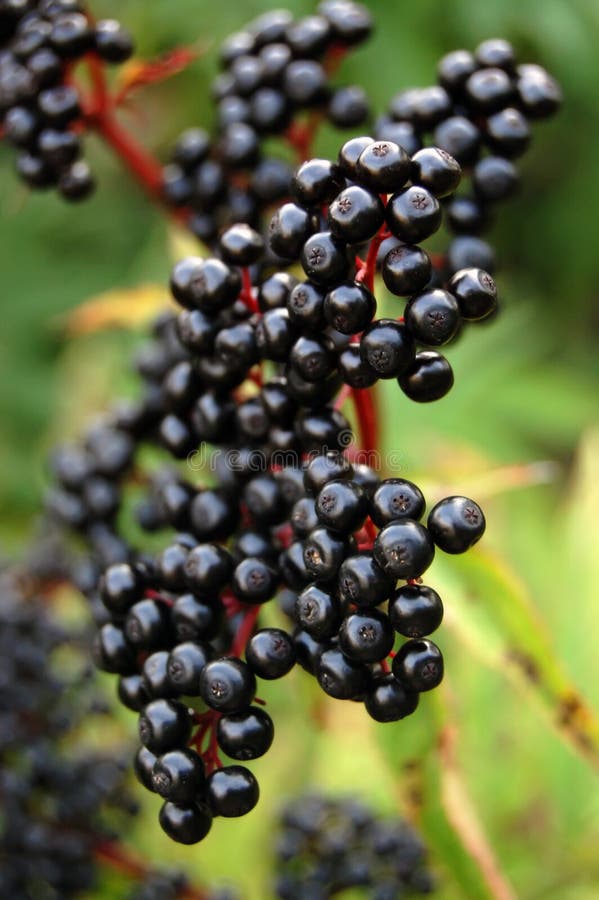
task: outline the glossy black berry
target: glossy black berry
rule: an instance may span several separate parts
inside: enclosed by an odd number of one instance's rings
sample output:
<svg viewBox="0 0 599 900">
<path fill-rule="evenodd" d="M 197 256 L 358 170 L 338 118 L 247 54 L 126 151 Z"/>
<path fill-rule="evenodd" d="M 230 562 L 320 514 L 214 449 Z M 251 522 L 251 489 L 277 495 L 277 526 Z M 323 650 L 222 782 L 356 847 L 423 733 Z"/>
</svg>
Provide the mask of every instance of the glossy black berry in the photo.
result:
<svg viewBox="0 0 599 900">
<path fill-rule="evenodd" d="M 217 738 L 220 749 L 230 758 L 241 761 L 245 761 L 261 757 L 269 750 L 274 738 L 274 728 L 272 720 L 266 711 L 254 705 L 244 712 L 235 714 L 224 715 L 219 718 L 217 728 Z"/>
<path fill-rule="evenodd" d="M 441 226 L 442 214 L 437 198 L 425 188 L 413 185 L 392 196 L 387 204 L 386 215 L 387 224 L 393 235 L 402 241 L 409 243 L 417 243 L 431 236 Z"/>
<path fill-rule="evenodd" d="M 445 552 L 453 554 L 463 553 L 479 540 L 484 533 L 486 525 L 484 514 L 479 506 L 474 501 L 462 496 L 453 496 L 444 499 L 435 505 L 429 514 L 427 526 L 431 536 L 437 546 Z"/>
<path fill-rule="evenodd" d="M 315 61 L 306 59 L 296 59 L 289 64 L 285 70 L 282 83 L 286 95 L 293 104 L 306 107 L 317 106 L 326 101 L 328 92 L 326 72 L 321 64 Z"/>
<path fill-rule="evenodd" d="M 356 168 L 359 180 L 378 193 L 391 193 L 397 191 L 404 186 L 410 176 L 410 158 L 404 149 L 391 141 L 375 141 L 367 146 L 360 155 L 357 161 Z"/>
<path fill-rule="evenodd" d="M 305 243 L 315 230 L 314 218 L 311 212 L 296 204 L 289 202 L 281 206 L 272 218 L 269 228 L 269 241 L 271 249 L 282 258 L 296 259 L 300 254 Z"/>
<path fill-rule="evenodd" d="M 456 50 L 447 54 L 440 60 L 437 70 L 440 84 L 450 93 L 459 93 L 470 75 L 476 70 L 477 66 L 476 61 L 472 53 L 466 50 Z"/>
<path fill-rule="evenodd" d="M 352 699 L 362 696 L 368 685 L 368 671 L 364 665 L 352 662 L 337 648 L 323 651 L 317 664 L 316 673 L 319 685 L 328 695 L 338 699 Z"/>
<path fill-rule="evenodd" d="M 95 664 L 104 671 L 122 675 L 133 674 L 137 669 L 135 653 L 133 648 L 126 638 L 122 629 L 108 622 L 96 634 L 92 649 Z"/>
<path fill-rule="evenodd" d="M 305 469 L 304 474 L 304 485 L 306 492 L 309 496 L 315 496 L 326 483 L 335 480 L 347 480 L 352 478 L 353 468 L 351 464 L 342 453 L 333 451 L 312 456 Z"/>
<path fill-rule="evenodd" d="M 512 71 L 515 65 L 515 54 L 512 45 L 504 39 L 492 38 L 486 40 L 479 44 L 475 51 L 475 58 L 480 67 L 495 67 L 503 69 L 508 72 Z"/>
<path fill-rule="evenodd" d="M 333 200 L 338 193 L 344 186 L 344 180 L 336 166 L 328 160 L 324 159 L 314 158 L 303 163 L 296 171 L 291 182 L 291 190 L 298 203 L 307 209 L 318 207 Z"/>
<path fill-rule="evenodd" d="M 334 371 L 334 355 L 331 350 L 323 340 L 317 337 L 302 336 L 296 341 L 291 350 L 290 357 L 290 363 L 302 378 L 310 382 L 318 382 L 324 379 Z"/>
<path fill-rule="evenodd" d="M 352 533 L 361 527 L 368 512 L 368 499 L 361 489 L 349 481 L 330 481 L 321 490 L 316 497 L 315 508 L 319 522 L 327 528 L 346 534 Z"/>
<path fill-rule="evenodd" d="M 378 379 L 376 374 L 363 360 L 360 354 L 360 344 L 355 342 L 347 346 L 341 353 L 337 360 L 337 366 L 338 372 L 343 382 L 348 385 L 355 388 L 362 389 L 370 387 L 375 384 Z"/>
<path fill-rule="evenodd" d="M 333 235 L 349 244 L 356 244 L 364 242 L 372 238 L 383 224 L 385 216 L 384 206 L 379 195 L 359 185 L 350 185 L 340 192 L 329 206 L 328 217 L 328 225 Z"/>
<path fill-rule="evenodd" d="M 339 630 L 339 646 L 345 656 L 356 662 L 375 662 L 387 657 L 393 646 L 395 636 L 387 614 L 372 608 L 371 610 L 352 613 L 344 619 Z"/>
<path fill-rule="evenodd" d="M 370 104 L 368 96 L 365 90 L 359 86 L 354 85 L 342 87 L 335 90 L 328 104 L 327 115 L 332 124 L 339 128 L 353 128 L 365 122 L 370 114 Z"/>
<path fill-rule="evenodd" d="M 426 188 L 437 198 L 445 197 L 454 192 L 460 183 L 461 175 L 461 168 L 458 162 L 451 155 L 441 148 L 427 147 L 420 150 L 412 156 L 411 179 L 412 183 Z"/>
<path fill-rule="evenodd" d="M 361 608 L 365 608 L 378 606 L 390 596 L 395 584 L 395 579 L 385 573 L 374 559 L 372 553 L 367 552 L 356 555 L 350 556 L 344 560 L 339 570 L 337 583 L 340 600 L 353 604 Z"/>
<path fill-rule="evenodd" d="M 246 224 L 235 224 L 226 230 L 219 238 L 219 246 L 225 262 L 240 266 L 248 266 L 258 261 L 264 252 L 264 242 L 262 238 L 256 231 Z"/>
<path fill-rule="evenodd" d="M 398 633 L 411 638 L 421 638 L 434 632 L 440 626 L 443 616 L 443 606 L 440 596 L 432 588 L 422 585 L 404 585 L 395 592 L 389 602 L 388 613 L 392 626 Z"/>
<path fill-rule="evenodd" d="M 150 791 L 154 792 L 153 780 L 152 778 L 154 765 L 157 759 L 156 755 L 146 747 L 142 745 L 136 753 L 133 760 L 133 770 L 139 782 Z"/>
<path fill-rule="evenodd" d="M 267 680 L 278 679 L 288 673 L 292 668 L 295 662 L 295 651 L 293 642 L 288 633 L 279 628 L 265 628 L 256 632 L 246 645 L 246 661 L 255 674 L 260 678 Z"/>
<path fill-rule="evenodd" d="M 392 675 L 385 675 L 376 679 L 366 693 L 364 699 L 365 708 L 369 715 L 377 722 L 392 722 L 400 720 L 412 714 L 417 709 L 419 698 L 418 693 L 407 689 Z"/>
<path fill-rule="evenodd" d="M 509 105 L 513 98 L 514 92 L 513 82 L 508 74 L 500 68 L 492 67 L 481 69 L 473 73 L 465 83 L 465 93 L 468 101 L 476 112 L 487 113 L 492 113 Z"/>
<path fill-rule="evenodd" d="M 441 399 L 450 391 L 454 383 L 453 369 L 447 359 L 436 351 L 422 351 L 417 353 L 410 368 L 399 377 L 398 382 L 402 390 L 408 397 L 416 402 L 431 402 Z"/>
<path fill-rule="evenodd" d="M 357 162 L 362 152 L 370 145 L 374 142 L 372 137 L 366 136 L 362 136 L 351 139 L 343 144 L 338 155 L 338 164 L 342 172 L 355 180 L 357 177 Z"/>
<path fill-rule="evenodd" d="M 307 587 L 298 595 L 295 605 L 295 618 L 299 626 L 307 633 L 316 640 L 331 637 L 337 632 L 341 619 L 341 611 L 337 600 L 326 587 L 313 584 Z"/>
<path fill-rule="evenodd" d="M 226 817 L 236 817 L 246 815 L 256 806 L 259 798 L 259 788 L 258 783 L 252 773 L 246 768 L 242 766 L 230 766 L 216 769 L 208 779 L 208 802 L 214 815 Z"/>
<path fill-rule="evenodd" d="M 560 108 L 563 98 L 561 88 L 555 80 L 540 66 L 531 64 L 517 66 L 517 80 L 516 84 L 518 100 L 527 116 L 534 119 L 547 117 L 552 115 Z"/>
<path fill-rule="evenodd" d="M 170 751 L 163 755 L 158 757 L 153 767 L 152 780 L 154 791 L 164 798 L 175 803 L 184 805 L 193 803 L 200 798 L 205 784 L 204 766 L 201 757 L 193 750 L 185 748 Z"/>
<path fill-rule="evenodd" d="M 408 640 L 400 647 L 393 660 L 392 669 L 394 677 L 405 687 L 410 691 L 423 692 L 435 688 L 442 681 L 444 669 L 442 653 L 432 641 L 426 639 Z"/>
<path fill-rule="evenodd" d="M 193 499 L 190 506 L 190 518 L 192 530 L 200 540 L 218 541 L 228 538 L 235 529 L 238 519 L 237 505 L 234 499 L 227 495 L 224 491 L 216 489 L 206 489 L 197 494 Z"/>
<path fill-rule="evenodd" d="M 127 563 L 120 563 L 108 568 L 102 577 L 100 587 L 103 603 L 109 611 L 119 614 L 126 613 L 135 602 L 141 598 L 145 583 L 143 572 Z"/>
<path fill-rule="evenodd" d="M 415 349 L 413 339 L 404 325 L 391 319 L 380 319 L 372 324 L 363 334 L 360 343 L 360 354 L 363 360 L 376 374 L 380 378 L 386 379 L 396 377 L 408 369 L 413 361 Z"/>
<path fill-rule="evenodd" d="M 519 179 L 517 169 L 511 161 L 501 156 L 486 156 L 477 162 L 472 173 L 472 181 L 475 192 L 483 201 L 488 203 L 502 201 L 514 193 L 518 185 Z"/>
<path fill-rule="evenodd" d="M 213 259 L 204 260 L 198 257 L 188 257 L 175 266 L 171 275 L 171 289 L 174 297 L 184 306 L 192 309 L 196 307 L 206 312 L 214 312 L 232 304 L 237 297 L 241 287 L 241 277 L 238 271 L 229 267 L 219 260 Z"/>
<path fill-rule="evenodd" d="M 233 657 L 214 660 L 207 663 L 202 671 L 200 679 L 200 693 L 205 703 L 212 708 L 225 713 L 242 711 L 251 704 L 255 693 L 256 685 L 255 676 L 249 667 L 239 659 Z"/>
<path fill-rule="evenodd" d="M 345 245 L 334 238 L 331 232 L 320 232 L 310 236 L 306 241 L 301 251 L 300 260 L 307 277 L 318 284 L 328 285 L 338 283 L 346 278 L 350 267 Z"/>
<path fill-rule="evenodd" d="M 404 312 L 405 325 L 418 343 L 430 346 L 438 346 L 448 343 L 457 333 L 460 323 L 460 310 L 457 302 L 452 293 L 438 288 L 426 291 L 413 297 L 407 305 Z"/>
<path fill-rule="evenodd" d="M 434 546 L 433 541 L 427 529 L 414 520 L 405 519 L 385 525 L 377 536 L 373 549 L 374 558 L 387 575 L 402 579 L 417 578 L 430 566 L 434 556 Z"/>
<path fill-rule="evenodd" d="M 459 234 L 474 235 L 483 231 L 489 223 L 489 212 L 485 204 L 478 198 L 467 196 L 455 196 L 447 204 L 444 211 L 447 225 L 453 232 Z"/>
<path fill-rule="evenodd" d="M 530 129 L 526 117 L 516 108 L 508 107 L 487 118 L 486 140 L 492 150 L 500 156 L 514 158 L 521 155 L 527 148 L 530 141 Z"/>
<path fill-rule="evenodd" d="M 266 311 L 257 324 L 255 331 L 255 342 L 262 358 L 281 362 L 286 360 L 297 335 L 296 330 L 287 309 L 278 308 Z"/>
<path fill-rule="evenodd" d="M 189 845 L 197 843 L 207 836 L 212 824 L 212 815 L 206 803 L 198 803 L 188 806 L 181 806 L 166 800 L 159 813 L 159 822 L 161 827 L 170 838 L 176 842 Z"/>
<path fill-rule="evenodd" d="M 448 285 L 448 289 L 456 299 L 461 316 L 465 319 L 471 321 L 481 320 L 492 314 L 497 309 L 497 288 L 494 280 L 488 272 L 479 268 L 465 268 L 455 272 Z"/>
<path fill-rule="evenodd" d="M 489 243 L 477 237 L 472 236 L 460 235 L 451 242 L 447 252 L 447 263 L 450 272 L 455 273 L 462 269 L 469 268 L 479 268 L 491 274 L 495 271 L 496 260 L 495 252 Z"/>
<path fill-rule="evenodd" d="M 186 641 L 175 646 L 170 652 L 167 663 L 167 676 L 170 687 L 182 695 L 193 696 L 200 696 L 200 678 L 204 667 L 213 654 L 209 645 L 192 641 Z"/>
<path fill-rule="evenodd" d="M 391 249 L 384 257 L 381 272 L 384 283 L 391 293 L 401 297 L 415 294 L 423 290 L 430 280 L 432 268 L 430 259 L 425 250 L 418 246 L 410 244 L 401 243 Z"/>
<path fill-rule="evenodd" d="M 139 736 L 142 744 L 154 753 L 159 754 L 186 744 L 191 731 L 191 719 L 186 707 L 177 701 L 165 699 L 156 699 L 147 705 L 140 716 L 138 724 Z"/>
<path fill-rule="evenodd" d="M 118 21 L 110 19 L 97 21 L 94 27 L 94 42 L 95 48 L 102 59 L 113 64 L 125 62 L 132 54 L 134 49 L 133 40 L 130 34 Z"/>
<path fill-rule="evenodd" d="M 147 650 L 165 646 L 170 637 L 168 608 L 164 603 L 151 599 L 142 599 L 134 604 L 127 613 L 124 625 L 124 631 L 129 642 L 139 648 Z"/>
<path fill-rule="evenodd" d="M 395 478 L 382 481 L 371 496 L 369 512 L 373 522 L 381 528 L 394 521 L 406 518 L 416 520 L 420 519 L 424 513 L 426 504 L 424 496 L 418 487 L 414 483 L 404 479 Z"/>
<path fill-rule="evenodd" d="M 241 561 L 234 570 L 231 582 L 232 591 L 238 599 L 246 603 L 255 604 L 261 604 L 271 599 L 276 588 L 278 580 L 276 572 L 263 560 L 255 557 L 250 557 Z"/>
<path fill-rule="evenodd" d="M 433 138 L 436 146 L 443 149 L 456 159 L 461 166 L 469 164 L 476 160 L 480 149 L 482 137 L 479 128 L 465 116 L 455 115 L 446 119 L 439 124 L 435 130 Z"/>
</svg>

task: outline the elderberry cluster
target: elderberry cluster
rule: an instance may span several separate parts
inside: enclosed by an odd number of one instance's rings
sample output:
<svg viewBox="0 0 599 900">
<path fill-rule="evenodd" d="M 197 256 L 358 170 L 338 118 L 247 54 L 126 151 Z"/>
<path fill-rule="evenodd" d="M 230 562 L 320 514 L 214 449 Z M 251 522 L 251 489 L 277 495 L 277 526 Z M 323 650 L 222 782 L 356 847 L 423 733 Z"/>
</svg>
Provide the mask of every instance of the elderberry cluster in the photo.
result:
<svg viewBox="0 0 599 900">
<path fill-rule="evenodd" d="M 111 64 L 121 63 L 128 59 L 133 51 L 132 38 L 116 20 L 109 19 L 92 22 L 85 11 L 85 5 L 75 0 L 0 0 L 0 118 L 5 137 L 17 150 L 16 173 L 29 187 L 37 189 L 55 187 L 64 199 L 74 201 L 87 197 L 96 185 L 89 166 L 82 158 L 83 146 L 79 131 L 84 112 L 78 90 L 71 84 L 69 77 L 74 65 L 86 57 L 94 57 Z"/>
<path fill-rule="evenodd" d="M 0 894 L 4 897 L 75 897 L 90 889 L 97 879 L 96 847 L 113 836 L 109 812 L 126 821 L 137 808 L 125 785 L 126 764 L 105 753 L 92 753 L 77 747 L 76 730 L 83 720 L 107 712 L 93 687 L 93 671 L 87 663 L 85 635 L 62 626 L 53 614 L 47 599 L 26 593 L 20 571 L 5 569 L 0 575 L 0 800 L 3 814 L 0 823 Z M 78 668 L 68 677 L 61 672 L 55 661 L 63 648 L 77 654 Z"/>
<path fill-rule="evenodd" d="M 266 754 L 275 736 L 272 718 L 255 700 L 258 678 L 268 681 L 285 676 L 298 660 L 333 698 L 363 700 L 370 715 L 380 721 L 395 721 L 415 711 L 419 693 L 437 686 L 444 672 L 440 649 L 426 638 L 441 622 L 443 604 L 435 592 L 416 583 L 433 559 L 435 545 L 450 553 L 463 552 L 483 535 L 484 518 L 477 504 L 465 498 L 447 498 L 431 510 L 425 527 L 419 523 L 426 505 L 418 487 L 403 479 L 382 480 L 369 466 L 350 463 L 351 425 L 333 401 L 341 380 L 331 371 L 319 379 L 311 362 L 312 344 L 292 323 L 287 306 L 295 281 L 287 272 L 261 275 L 263 240 L 248 225 L 229 228 L 219 239 L 220 259 L 187 258 L 173 268 L 170 287 L 182 310 L 157 322 L 154 339 L 136 358 L 146 387 L 138 403 L 116 406 L 103 423 L 91 427 L 81 446 L 59 450 L 53 463 L 58 485 L 49 495 L 48 512 L 84 537 L 93 555 L 82 586 L 94 604 L 99 626 L 93 654 L 99 667 L 118 676 L 120 701 L 139 714 L 140 748 L 134 764 L 139 781 L 164 799 L 159 820 L 166 833 L 182 843 L 195 843 L 207 835 L 214 816 L 235 817 L 249 812 L 259 800 L 258 781 L 242 763 Z M 145 485 L 136 510 L 137 523 L 146 532 L 171 532 L 161 549 L 151 553 L 130 545 L 123 522 L 132 488 L 140 478 Z M 144 444 L 163 446 L 172 458 L 199 464 L 212 483 L 200 485 L 186 471 L 165 465 L 145 475 L 139 468 Z M 261 606 L 276 598 L 293 620 L 292 628 L 258 627 Z M 410 637 L 391 658 L 397 634 Z M 263 380 L 263 361 L 274 365 L 271 378 Z M 220 753 L 235 762 L 223 767 Z"/>
<path fill-rule="evenodd" d="M 418 150 L 412 157 L 398 144 L 365 136 L 348 140 L 341 149 L 336 163 L 317 158 L 301 164 L 290 185 L 294 200 L 281 206 L 271 221 L 269 236 L 271 246 L 278 255 L 291 260 L 299 257 L 307 279 L 294 287 L 286 303 L 290 322 L 301 335 L 289 355 L 306 381 L 321 381 L 334 374 L 353 388 L 370 388 L 380 379 L 396 379 L 404 393 L 417 402 L 428 402 L 442 398 L 453 386 L 453 372 L 447 359 L 435 350 L 423 349 L 447 344 L 455 338 L 464 322 L 482 320 L 493 313 L 497 304 L 497 286 L 487 271 L 472 267 L 459 270 L 442 286 L 434 286 L 438 279 L 427 251 L 420 245 L 442 226 L 442 210 L 439 200 L 455 192 L 462 172 L 456 160 L 443 150 L 431 147 Z M 396 296 L 409 298 L 402 317 L 375 319 L 377 307 L 373 283 L 378 260 L 382 257 L 381 272 L 386 287 Z"/>
<path fill-rule="evenodd" d="M 317 113 L 339 128 L 350 128 L 363 124 L 369 116 L 369 104 L 365 91 L 357 86 L 336 87 L 331 84 L 329 72 L 337 60 L 368 37 L 372 28 L 371 15 L 365 7 L 349 0 L 322 0 L 315 14 L 296 20 L 290 12 L 282 9 L 266 13 L 226 39 L 220 50 L 221 73 L 212 83 L 212 95 L 215 105 L 216 130 L 213 137 L 204 128 L 191 128 L 181 135 L 164 170 L 164 196 L 174 207 L 188 207 L 191 211 L 189 226 L 200 239 L 212 246 L 221 228 L 237 222 L 245 222 L 260 230 L 263 213 L 288 194 L 292 168 L 282 159 L 271 155 L 264 147 L 265 138 L 287 134 L 292 143 L 309 125 L 306 115 Z"/>
<path fill-rule="evenodd" d="M 308 795 L 292 802 L 282 812 L 276 850 L 277 879 L 275 886 L 276 897 L 282 900 L 326 900 L 352 891 L 351 896 L 367 897 L 371 900 L 391 900 L 434 892 L 434 881 L 426 865 L 426 851 L 421 839 L 407 823 L 399 818 L 389 819 L 379 817 L 363 803 L 353 798 L 334 799 L 315 795 Z"/>
<path fill-rule="evenodd" d="M 443 200 L 448 228 L 455 236 L 449 245 L 443 271 L 448 276 L 461 269 L 474 266 L 493 272 L 495 267 L 495 254 L 491 245 L 479 237 L 491 224 L 496 205 L 510 197 L 519 185 L 519 173 L 514 161 L 527 150 L 531 137 L 531 122 L 552 116 L 561 106 L 562 93 L 558 84 L 546 70 L 535 64 L 519 64 L 513 46 L 503 39 L 489 39 L 481 43 L 474 51 L 458 50 L 448 53 L 438 63 L 438 85 L 405 90 L 392 97 L 386 114 L 378 119 L 375 132 L 377 138 L 396 142 L 413 154 L 427 141 L 451 154 L 467 173 L 467 189 Z"/>
</svg>

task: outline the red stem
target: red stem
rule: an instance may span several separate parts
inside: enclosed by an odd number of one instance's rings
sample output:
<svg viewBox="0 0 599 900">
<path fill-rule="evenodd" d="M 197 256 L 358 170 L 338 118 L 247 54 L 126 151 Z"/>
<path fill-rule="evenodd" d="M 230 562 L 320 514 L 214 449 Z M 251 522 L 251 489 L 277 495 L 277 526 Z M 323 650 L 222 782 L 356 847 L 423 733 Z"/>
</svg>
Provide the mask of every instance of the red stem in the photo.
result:
<svg viewBox="0 0 599 900">
<path fill-rule="evenodd" d="M 243 620 L 239 628 L 236 633 L 230 648 L 230 655 L 239 657 L 243 654 L 246 645 L 256 625 L 260 610 L 260 604 L 246 609 Z"/>
</svg>

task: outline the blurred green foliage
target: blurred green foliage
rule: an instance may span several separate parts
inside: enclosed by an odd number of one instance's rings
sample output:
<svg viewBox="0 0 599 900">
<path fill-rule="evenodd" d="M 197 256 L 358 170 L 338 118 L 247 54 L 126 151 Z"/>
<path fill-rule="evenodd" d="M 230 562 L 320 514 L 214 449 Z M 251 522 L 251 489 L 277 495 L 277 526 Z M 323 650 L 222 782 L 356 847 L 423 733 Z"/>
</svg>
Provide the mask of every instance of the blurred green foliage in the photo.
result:
<svg viewBox="0 0 599 900">
<path fill-rule="evenodd" d="M 454 393 L 433 408 L 402 404 L 395 415 L 396 393 L 384 392 L 385 446 L 400 451 L 403 471 L 437 489 L 478 490 L 490 522 L 484 550 L 502 559 L 507 571 L 502 589 L 489 570 L 436 562 L 429 580 L 444 590 L 449 615 L 441 637 L 449 675 L 440 701 L 424 699 L 419 716 L 398 725 L 373 727 L 339 705 L 319 699 L 299 674 L 267 691 L 278 727 L 276 749 L 254 767 L 263 787 L 261 810 L 241 822 L 218 822 L 210 839 L 198 849 L 176 848 L 162 838 L 154 824 L 155 800 L 132 838 L 155 859 L 182 862 L 201 877 L 228 876 L 242 880 L 251 897 L 264 898 L 271 850 L 272 817 L 283 792 L 299 791 L 304 783 L 354 789 L 388 810 L 408 798 L 405 763 L 425 758 L 419 773 L 423 828 L 431 841 L 445 899 L 489 896 L 441 808 L 442 770 L 433 740 L 441 720 L 457 728 L 457 763 L 505 874 L 525 900 L 589 900 L 599 895 L 599 800 L 588 763 L 557 730 L 559 692 L 567 685 L 598 704 L 599 682 L 594 645 L 599 626 L 596 598 L 598 482 L 597 402 L 599 383 L 597 288 L 599 282 L 598 225 L 599 67 L 599 4 L 594 0 L 433 0 L 409 4 L 372 0 L 378 30 L 372 41 L 344 63 L 340 77 L 366 85 L 379 111 L 397 88 L 431 83 L 440 54 L 499 34 L 513 40 L 523 57 L 544 63 L 563 84 L 566 102 L 560 117 L 538 127 L 532 149 L 523 162 L 523 191 L 501 213 L 493 235 L 501 260 L 500 288 L 504 303 L 500 319 L 469 334 L 450 355 L 457 375 Z M 91 139 L 89 150 L 101 179 L 94 199 L 74 209 L 49 196 L 28 196 L 11 175 L 11 155 L 0 148 L 0 267 L 3 293 L 0 338 L 0 500 L 4 512 L 0 533 L 5 547 L 17 547 L 31 527 L 42 491 L 45 454 L 53 440 L 76 433 L 83 419 L 124 384 L 131 334 L 99 334 L 65 343 L 62 316 L 84 299 L 114 287 L 166 281 L 170 265 L 164 222 L 104 149 Z M 186 72 L 139 95 L 140 119 L 130 119 L 142 139 L 162 156 L 183 126 L 210 121 L 209 83 L 220 39 L 252 16 L 279 4 L 262 0 L 216 6 L 206 0 L 154 0 L 150 3 L 98 0 L 91 4 L 97 16 L 115 14 L 137 35 L 140 53 L 149 57 L 196 38 L 205 52 Z M 556 696 L 519 674 L 509 653 L 514 646 L 547 657 Z M 540 619 L 520 614 L 515 595 L 531 598 Z M 331 727 L 323 734 L 314 723 L 317 702 Z M 326 133 L 316 149 L 333 153 L 336 139 Z M 288 3 L 296 14 L 311 11 L 312 2 Z M 544 459 L 555 467 L 521 468 Z M 132 716 L 123 713 L 124 728 L 133 730 Z M 534 484 L 537 474 L 552 476 L 548 483 Z"/>
</svg>

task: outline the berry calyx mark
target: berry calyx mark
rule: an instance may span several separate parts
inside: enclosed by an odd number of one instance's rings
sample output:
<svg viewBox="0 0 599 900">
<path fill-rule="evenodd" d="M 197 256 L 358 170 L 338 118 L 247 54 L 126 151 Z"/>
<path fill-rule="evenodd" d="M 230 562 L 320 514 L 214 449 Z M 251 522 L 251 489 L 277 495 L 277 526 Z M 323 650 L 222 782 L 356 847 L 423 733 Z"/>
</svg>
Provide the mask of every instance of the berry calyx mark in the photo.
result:
<svg viewBox="0 0 599 900">
<path fill-rule="evenodd" d="M 425 209 L 428 205 L 428 199 L 425 194 L 419 193 L 415 193 L 411 198 L 411 202 L 413 206 L 417 209 L 421 210 Z"/>
<path fill-rule="evenodd" d="M 379 157 L 385 157 L 389 152 L 389 145 L 386 143 L 378 143 L 372 148 L 372 152 L 374 156 Z"/>
</svg>

